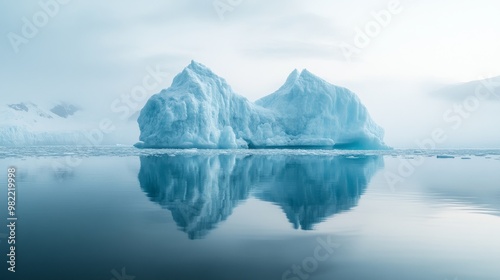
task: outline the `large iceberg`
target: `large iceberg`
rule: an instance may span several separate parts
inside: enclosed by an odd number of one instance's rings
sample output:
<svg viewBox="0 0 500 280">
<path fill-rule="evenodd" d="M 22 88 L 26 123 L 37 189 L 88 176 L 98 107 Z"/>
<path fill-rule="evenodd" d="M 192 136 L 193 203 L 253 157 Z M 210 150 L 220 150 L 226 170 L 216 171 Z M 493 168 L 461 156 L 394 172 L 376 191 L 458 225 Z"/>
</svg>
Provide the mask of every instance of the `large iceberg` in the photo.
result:
<svg viewBox="0 0 500 280">
<path fill-rule="evenodd" d="M 151 97 L 141 111 L 138 121 L 140 130 L 140 142 L 135 146 L 153 148 L 218 148 L 222 149 L 243 148 L 306 147 L 329 148 L 378 149 L 387 147 L 383 141 L 384 130 L 371 119 L 368 112 L 354 93 L 346 89 L 332 85 L 304 69 L 301 73 L 296 70 L 291 73 L 286 82 L 278 91 L 253 103 L 234 92 L 224 79 L 218 76 L 205 66 L 194 61 L 173 79 L 172 86 Z"/>
</svg>

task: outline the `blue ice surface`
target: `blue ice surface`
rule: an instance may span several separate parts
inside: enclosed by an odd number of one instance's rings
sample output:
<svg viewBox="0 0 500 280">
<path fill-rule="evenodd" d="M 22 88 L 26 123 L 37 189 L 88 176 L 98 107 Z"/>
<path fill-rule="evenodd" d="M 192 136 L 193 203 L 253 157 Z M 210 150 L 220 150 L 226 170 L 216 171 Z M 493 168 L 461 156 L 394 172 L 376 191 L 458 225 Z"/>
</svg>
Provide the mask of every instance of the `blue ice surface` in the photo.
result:
<svg viewBox="0 0 500 280">
<path fill-rule="evenodd" d="M 372 120 L 366 108 L 355 94 L 347 89 L 333 85 L 305 70 L 301 71 L 294 70 L 289 76 L 284 85 L 275 92 L 253 103 L 234 92 L 224 79 L 218 76 L 205 66 L 194 61 L 173 79 L 172 86 L 151 97 L 141 111 L 138 121 L 140 130 L 140 142 L 135 145 L 140 148 L 206 148 L 210 149 L 297 148 L 388 149 L 383 140 L 384 130 Z"/>
</svg>

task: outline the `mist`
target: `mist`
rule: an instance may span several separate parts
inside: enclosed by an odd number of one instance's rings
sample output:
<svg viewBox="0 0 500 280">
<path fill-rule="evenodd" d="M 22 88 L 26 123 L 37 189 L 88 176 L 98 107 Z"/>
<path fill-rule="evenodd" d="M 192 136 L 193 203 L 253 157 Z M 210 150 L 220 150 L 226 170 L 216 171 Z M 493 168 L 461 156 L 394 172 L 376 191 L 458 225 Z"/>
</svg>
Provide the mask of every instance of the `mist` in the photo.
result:
<svg viewBox="0 0 500 280">
<path fill-rule="evenodd" d="M 134 117 L 150 96 L 169 86 L 176 75 L 193 60 L 201 62 L 226 79 L 236 92 L 254 101 L 277 90 L 292 70 L 305 68 L 333 84 L 347 87 L 356 93 L 367 107 L 374 120 L 386 130 L 386 144 L 399 148 L 413 148 L 432 135 L 437 128 L 444 131 L 446 140 L 436 144 L 436 148 L 498 148 L 500 137 L 498 111 L 500 104 L 497 98 L 480 100 L 478 107 L 461 117 L 459 126 L 456 116 L 448 114 L 454 121 L 446 121 L 444 115 L 465 101 L 469 95 L 464 93 L 448 98 L 429 94 L 447 86 L 499 75 L 500 43 L 496 28 L 500 23 L 497 13 L 500 3 L 492 0 L 470 1 L 379 1 L 284 1 L 235 1 L 222 7 L 218 1 L 170 1 L 148 0 L 132 5 L 124 5 L 119 1 L 42 1 L 2 2 L 3 15 L 0 19 L 0 30 L 5 37 L 0 43 L 2 64 L 1 103 L 6 104 L 28 101 L 48 108 L 62 101 L 78 105 L 83 109 L 75 118 L 89 127 L 97 127 L 103 118 L 111 119 L 118 130 L 105 138 L 108 143 L 137 141 L 139 132 Z M 27 22 L 41 21 L 40 11 L 50 15 L 31 31 Z M 129 99 L 139 86 L 145 89 L 139 97 Z M 154 86 L 144 87 L 144 79 L 153 76 Z M 32 39 L 22 35 L 27 29 Z M 15 35 L 22 37 L 23 41 L 13 39 Z"/>
</svg>

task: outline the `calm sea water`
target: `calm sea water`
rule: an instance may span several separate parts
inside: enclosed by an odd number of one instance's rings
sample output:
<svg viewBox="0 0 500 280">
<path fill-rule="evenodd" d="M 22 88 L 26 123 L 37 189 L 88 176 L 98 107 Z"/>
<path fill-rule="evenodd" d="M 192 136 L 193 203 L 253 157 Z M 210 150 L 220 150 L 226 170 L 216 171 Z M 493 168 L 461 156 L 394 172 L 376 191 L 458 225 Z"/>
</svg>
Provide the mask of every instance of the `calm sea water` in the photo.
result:
<svg viewBox="0 0 500 280">
<path fill-rule="evenodd" d="M 0 148 L 0 185 L 5 186 L 1 192 L 0 227 L 1 279 L 72 279 L 135 280 L 168 279 L 261 280 L 352 279 L 391 280 L 500 279 L 500 151 L 436 151 L 423 153 L 418 151 L 361 152 L 335 151 L 213 151 L 137 150 L 130 148 Z M 7 272 L 7 214 L 6 195 L 7 169 L 10 165 L 17 167 L 16 273 Z"/>
</svg>

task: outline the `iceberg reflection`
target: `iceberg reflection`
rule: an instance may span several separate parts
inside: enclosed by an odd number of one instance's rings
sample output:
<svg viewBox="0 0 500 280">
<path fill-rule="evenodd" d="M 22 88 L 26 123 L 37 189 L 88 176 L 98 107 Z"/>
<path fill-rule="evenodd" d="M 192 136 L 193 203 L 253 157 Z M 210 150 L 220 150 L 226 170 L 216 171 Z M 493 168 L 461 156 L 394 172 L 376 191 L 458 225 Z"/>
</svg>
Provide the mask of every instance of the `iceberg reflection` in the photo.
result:
<svg viewBox="0 0 500 280">
<path fill-rule="evenodd" d="M 384 164 L 382 158 L 377 156 L 367 156 L 355 158 L 340 156 L 334 156 L 252 155 L 247 156 L 221 154 L 217 155 L 149 156 L 140 157 L 141 165 L 138 177 L 141 187 L 150 199 L 170 211 L 178 227 L 192 239 L 202 238 L 219 223 L 227 219 L 238 204 L 249 197 L 250 191 L 259 199 L 279 205 L 295 228 L 310 230 L 314 225 L 335 214 L 350 209 L 356 205 L 372 177 Z"/>
</svg>

